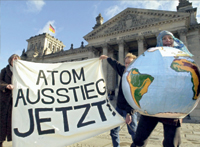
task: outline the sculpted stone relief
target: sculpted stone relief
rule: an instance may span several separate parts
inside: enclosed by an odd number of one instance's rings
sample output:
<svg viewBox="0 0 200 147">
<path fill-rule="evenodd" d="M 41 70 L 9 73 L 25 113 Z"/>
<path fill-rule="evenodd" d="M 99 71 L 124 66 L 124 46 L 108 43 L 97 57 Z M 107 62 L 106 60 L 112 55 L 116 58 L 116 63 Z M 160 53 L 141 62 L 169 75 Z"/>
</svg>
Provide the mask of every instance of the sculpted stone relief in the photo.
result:
<svg viewBox="0 0 200 147">
<path fill-rule="evenodd" d="M 158 21 L 161 19 L 159 18 L 147 18 L 141 15 L 135 14 L 130 14 L 128 15 L 122 19 L 113 26 L 108 28 L 104 33 L 111 33 L 115 31 L 119 31 L 132 28 L 143 25 L 151 24 L 156 21 Z"/>
</svg>

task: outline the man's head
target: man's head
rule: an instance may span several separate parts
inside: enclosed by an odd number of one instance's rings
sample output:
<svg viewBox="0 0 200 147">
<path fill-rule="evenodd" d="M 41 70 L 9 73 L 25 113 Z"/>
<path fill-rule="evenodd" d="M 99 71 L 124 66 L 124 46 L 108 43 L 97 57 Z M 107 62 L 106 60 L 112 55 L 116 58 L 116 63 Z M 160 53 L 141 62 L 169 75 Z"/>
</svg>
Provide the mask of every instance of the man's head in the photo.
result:
<svg viewBox="0 0 200 147">
<path fill-rule="evenodd" d="M 128 53 L 125 57 L 125 67 L 127 67 L 133 60 L 137 58 L 136 56 L 131 53 Z"/>
</svg>

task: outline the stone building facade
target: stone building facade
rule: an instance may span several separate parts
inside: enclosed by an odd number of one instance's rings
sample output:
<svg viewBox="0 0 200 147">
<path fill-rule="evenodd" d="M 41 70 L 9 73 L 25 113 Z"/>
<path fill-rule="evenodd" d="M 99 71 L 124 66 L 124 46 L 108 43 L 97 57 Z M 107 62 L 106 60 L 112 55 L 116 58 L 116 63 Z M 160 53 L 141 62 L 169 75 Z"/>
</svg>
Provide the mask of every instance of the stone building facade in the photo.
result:
<svg viewBox="0 0 200 147">
<path fill-rule="evenodd" d="M 73 48 L 72 44 L 70 49 L 64 51 L 63 49 L 65 46 L 62 42 L 46 33 L 36 36 L 32 37 L 26 41 L 28 41 L 28 46 L 27 51 L 24 50 L 21 57 L 25 60 L 37 62 L 49 62 L 53 63 L 60 62 L 65 62 L 82 60 L 92 58 L 96 58 L 103 54 L 114 58 L 120 62 L 124 64 L 124 56 L 129 52 L 130 52 L 138 56 L 146 50 L 151 47 L 156 47 L 156 36 L 163 30 L 167 30 L 171 32 L 178 38 L 183 41 L 190 51 L 194 55 L 194 59 L 199 66 L 200 64 L 200 24 L 197 23 L 196 16 L 197 8 L 193 8 L 192 3 L 186 0 L 179 0 L 179 4 L 177 7 L 177 11 L 166 11 L 145 9 L 127 8 L 103 24 L 103 18 L 100 13 L 96 19 L 96 23 L 93 28 L 93 30 L 83 37 L 88 43 L 85 47 L 82 42 L 79 48 Z M 104 76 L 107 82 L 107 87 L 108 91 L 117 91 L 118 83 L 118 77 L 114 70 L 108 65 L 106 61 L 103 61 Z M 192 115 L 200 117 L 200 103 L 196 109 L 197 111 L 193 111 Z"/>
<path fill-rule="evenodd" d="M 62 42 L 50 35 L 46 33 L 36 36 L 32 37 L 31 38 L 27 40 L 28 44 L 27 51 L 23 50 L 22 56 L 25 60 L 36 61 L 37 61 L 37 59 L 41 58 L 46 55 L 53 54 L 59 52 L 63 52 L 63 49 L 65 46 Z"/>
</svg>

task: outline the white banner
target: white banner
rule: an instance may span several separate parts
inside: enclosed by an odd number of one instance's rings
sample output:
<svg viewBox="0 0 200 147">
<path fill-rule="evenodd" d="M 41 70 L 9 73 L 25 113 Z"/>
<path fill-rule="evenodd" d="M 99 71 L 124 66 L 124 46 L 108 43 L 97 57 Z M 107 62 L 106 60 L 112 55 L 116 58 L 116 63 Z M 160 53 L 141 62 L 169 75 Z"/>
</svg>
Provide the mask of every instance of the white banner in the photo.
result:
<svg viewBox="0 0 200 147">
<path fill-rule="evenodd" d="M 66 147 L 66 146 L 94 136 L 107 131 L 124 123 L 123 119 L 115 110 L 110 103 L 107 98 L 106 86 L 102 71 L 102 61 L 96 58 L 77 62 L 55 63 L 36 63 L 19 60 L 14 62 L 13 77 L 14 90 L 13 91 L 13 101 L 12 124 L 13 147 Z"/>
</svg>

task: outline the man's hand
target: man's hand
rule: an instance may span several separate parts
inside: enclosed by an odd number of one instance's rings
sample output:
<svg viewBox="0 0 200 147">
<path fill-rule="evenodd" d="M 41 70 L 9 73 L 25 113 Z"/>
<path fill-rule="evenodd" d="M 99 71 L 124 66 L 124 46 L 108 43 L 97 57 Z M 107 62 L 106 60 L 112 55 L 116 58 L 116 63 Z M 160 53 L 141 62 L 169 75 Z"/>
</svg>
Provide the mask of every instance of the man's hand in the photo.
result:
<svg viewBox="0 0 200 147">
<path fill-rule="evenodd" d="M 7 89 L 12 90 L 13 90 L 14 86 L 11 84 L 10 84 L 6 86 Z"/>
<path fill-rule="evenodd" d="M 132 121 L 132 116 L 131 115 L 127 113 L 126 118 L 126 124 L 130 124 Z"/>
<path fill-rule="evenodd" d="M 101 55 L 99 58 L 100 60 L 103 59 L 107 59 L 109 57 L 105 55 Z"/>
</svg>

